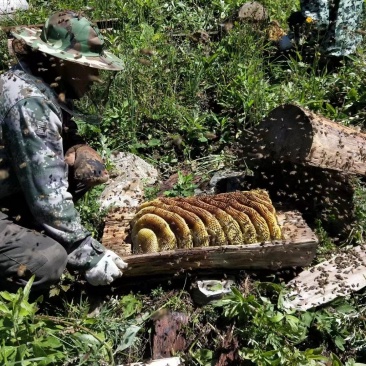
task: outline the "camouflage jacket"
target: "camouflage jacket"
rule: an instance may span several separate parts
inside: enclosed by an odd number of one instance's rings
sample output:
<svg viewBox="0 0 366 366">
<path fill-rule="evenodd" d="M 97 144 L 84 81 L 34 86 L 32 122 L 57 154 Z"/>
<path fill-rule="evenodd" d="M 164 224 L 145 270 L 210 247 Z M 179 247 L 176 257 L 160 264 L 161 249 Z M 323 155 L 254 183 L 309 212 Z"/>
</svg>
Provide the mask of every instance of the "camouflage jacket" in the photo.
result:
<svg viewBox="0 0 366 366">
<path fill-rule="evenodd" d="M 79 216 L 74 206 L 71 194 L 67 191 L 68 187 L 68 168 L 64 160 L 63 137 L 63 122 L 65 117 L 57 101 L 55 93 L 41 80 L 24 71 L 18 64 L 0 77 L 0 200 L 17 192 L 22 191 L 25 196 L 27 203 L 36 222 L 41 226 L 45 233 L 63 245 L 66 249 L 70 249 L 75 243 L 84 239 L 91 234 L 81 224 Z"/>
<path fill-rule="evenodd" d="M 354 53 L 362 38 L 359 31 L 363 15 L 364 0 L 301 0 L 301 11 L 303 16 L 314 22 L 319 32 L 319 39 L 321 50 L 328 55 L 335 56 L 345 56 Z"/>
</svg>

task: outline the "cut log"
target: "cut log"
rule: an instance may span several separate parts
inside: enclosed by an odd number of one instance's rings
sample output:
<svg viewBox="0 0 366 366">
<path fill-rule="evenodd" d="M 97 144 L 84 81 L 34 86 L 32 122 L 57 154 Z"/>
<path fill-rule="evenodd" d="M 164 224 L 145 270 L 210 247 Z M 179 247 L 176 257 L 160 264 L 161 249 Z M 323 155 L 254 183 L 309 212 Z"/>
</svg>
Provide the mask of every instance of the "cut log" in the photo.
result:
<svg viewBox="0 0 366 366">
<path fill-rule="evenodd" d="M 361 289 L 366 286 L 366 245 L 362 245 L 351 249 L 343 253 L 336 255 L 329 260 L 321 263 L 302 272 L 287 284 L 290 292 L 285 299 L 285 304 L 287 307 L 305 310 L 324 304 L 338 297 L 343 297 Z"/>
<path fill-rule="evenodd" d="M 168 274 L 183 274 L 188 271 L 202 270 L 243 269 L 274 269 L 298 266 L 301 267 L 309 265 L 314 257 L 318 241 L 315 235 L 297 211 L 289 211 L 284 213 L 278 212 L 278 218 L 286 240 L 253 244 L 203 247 L 188 249 L 181 249 L 156 253 L 123 256 L 123 260 L 129 264 L 128 268 L 124 271 L 123 278 L 139 276 L 154 276 Z"/>
<path fill-rule="evenodd" d="M 366 135 L 348 127 L 343 126 L 324 117 L 317 115 L 310 111 L 292 104 L 287 104 L 278 107 L 271 111 L 267 117 L 252 131 L 254 133 L 245 137 L 244 145 L 247 154 L 256 157 L 267 157 L 279 161 L 290 161 L 296 163 L 355 174 L 366 175 Z"/>
</svg>

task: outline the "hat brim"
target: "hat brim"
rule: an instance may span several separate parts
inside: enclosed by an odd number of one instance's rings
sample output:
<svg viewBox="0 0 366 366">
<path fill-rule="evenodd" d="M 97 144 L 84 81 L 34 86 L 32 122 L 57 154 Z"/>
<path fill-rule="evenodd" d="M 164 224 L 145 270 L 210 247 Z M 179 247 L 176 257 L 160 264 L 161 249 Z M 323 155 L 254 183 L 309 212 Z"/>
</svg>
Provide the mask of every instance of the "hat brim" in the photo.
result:
<svg viewBox="0 0 366 366">
<path fill-rule="evenodd" d="M 64 60 L 84 65 L 90 67 L 104 70 L 119 71 L 124 69 L 124 65 L 123 61 L 109 52 L 103 50 L 102 54 L 91 54 L 85 55 L 71 48 L 62 49 L 61 45 L 48 43 L 41 40 L 40 38 L 41 30 L 25 27 L 20 28 L 15 28 L 12 32 L 13 36 L 18 39 L 24 40 L 28 46 L 35 50 L 39 51 Z"/>
</svg>

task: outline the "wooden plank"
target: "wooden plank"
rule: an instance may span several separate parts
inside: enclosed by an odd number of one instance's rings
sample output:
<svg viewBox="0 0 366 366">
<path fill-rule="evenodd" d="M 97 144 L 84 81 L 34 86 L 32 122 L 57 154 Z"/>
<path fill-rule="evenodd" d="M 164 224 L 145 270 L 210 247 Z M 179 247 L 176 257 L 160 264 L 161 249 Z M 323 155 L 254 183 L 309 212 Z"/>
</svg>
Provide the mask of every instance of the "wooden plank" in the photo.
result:
<svg viewBox="0 0 366 366">
<path fill-rule="evenodd" d="M 130 222 L 135 215 L 135 209 L 128 207 L 115 207 L 110 210 L 107 215 L 105 219 L 105 225 L 102 240 L 102 244 L 107 248 L 114 251 L 118 254 L 122 256 L 129 255 L 131 254 L 131 244 L 128 243 L 129 239 L 128 237 L 130 229 Z"/>
<path fill-rule="evenodd" d="M 338 297 L 343 297 L 348 295 L 353 292 L 357 291 L 366 286 L 366 245 L 363 244 L 336 255 L 329 260 L 321 263 L 302 272 L 295 278 L 286 285 L 291 290 L 285 299 L 286 306 L 302 310 L 306 310 L 326 303 Z"/>
<path fill-rule="evenodd" d="M 143 276 L 152 276 L 164 274 L 177 274 L 195 270 L 212 269 L 275 269 L 288 267 L 309 265 L 314 257 L 318 241 L 315 235 L 297 211 L 278 212 L 278 217 L 285 239 L 276 241 L 251 244 L 218 246 L 193 248 L 188 250 L 181 249 L 156 253 L 125 256 L 123 258 L 129 265 L 124 272 L 124 277 Z"/>
</svg>

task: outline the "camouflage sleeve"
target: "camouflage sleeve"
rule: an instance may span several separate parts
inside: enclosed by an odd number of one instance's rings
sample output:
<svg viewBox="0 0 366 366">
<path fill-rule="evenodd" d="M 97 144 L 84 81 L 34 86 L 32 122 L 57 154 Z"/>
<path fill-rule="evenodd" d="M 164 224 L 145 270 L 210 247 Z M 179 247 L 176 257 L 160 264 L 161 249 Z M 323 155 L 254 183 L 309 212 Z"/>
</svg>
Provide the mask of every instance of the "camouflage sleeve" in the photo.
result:
<svg viewBox="0 0 366 366">
<path fill-rule="evenodd" d="M 68 184 L 67 177 L 68 171 L 64 158 L 62 132 L 62 123 L 60 113 L 52 103 L 41 97 L 31 97 L 20 100 L 11 108 L 4 121 L 4 135 L 6 147 L 9 152 L 10 158 L 29 207 L 37 223 L 41 225 L 45 232 L 63 245 L 67 250 L 71 250 L 73 245 L 91 234 L 81 225 L 79 216 L 74 206 L 71 194 L 67 192 Z"/>
<path fill-rule="evenodd" d="M 321 49 L 328 55 L 337 56 L 345 56 L 354 53 L 357 47 L 361 41 L 362 37 L 359 31 L 361 25 L 364 7 L 364 0 L 301 0 L 301 10 L 304 17 L 310 17 L 314 22 L 319 31 L 326 30 L 326 34 L 324 38 L 320 40 Z"/>
</svg>

